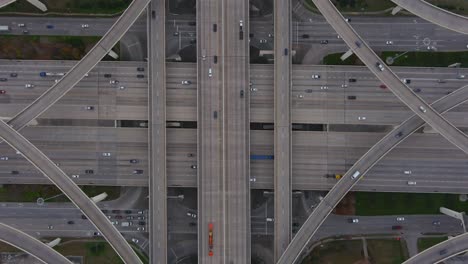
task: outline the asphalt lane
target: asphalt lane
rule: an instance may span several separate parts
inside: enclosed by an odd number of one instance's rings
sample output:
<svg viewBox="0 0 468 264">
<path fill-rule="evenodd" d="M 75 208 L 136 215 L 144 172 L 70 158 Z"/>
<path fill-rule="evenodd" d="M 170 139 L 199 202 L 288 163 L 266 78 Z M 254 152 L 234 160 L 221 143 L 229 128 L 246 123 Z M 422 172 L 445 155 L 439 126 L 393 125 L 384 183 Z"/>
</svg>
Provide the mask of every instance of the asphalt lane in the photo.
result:
<svg viewBox="0 0 468 264">
<path fill-rule="evenodd" d="M 21 152 L 24 157 L 30 162 L 57 186 L 75 205 L 83 211 L 83 212 L 103 235 L 109 243 L 116 251 L 125 263 L 142 263 L 141 261 L 123 237 L 91 199 L 87 197 L 81 189 L 57 166 L 38 149 L 11 127 L 4 122 L 0 120 L 0 135 L 7 143 L 15 149 Z"/>
<path fill-rule="evenodd" d="M 72 262 L 56 251 L 52 248 L 31 236 L 19 230 L 2 223 L 0 223 L 0 240 L 13 246 L 16 247 L 33 256 L 44 263 L 65 263 L 72 264 Z"/>
</svg>

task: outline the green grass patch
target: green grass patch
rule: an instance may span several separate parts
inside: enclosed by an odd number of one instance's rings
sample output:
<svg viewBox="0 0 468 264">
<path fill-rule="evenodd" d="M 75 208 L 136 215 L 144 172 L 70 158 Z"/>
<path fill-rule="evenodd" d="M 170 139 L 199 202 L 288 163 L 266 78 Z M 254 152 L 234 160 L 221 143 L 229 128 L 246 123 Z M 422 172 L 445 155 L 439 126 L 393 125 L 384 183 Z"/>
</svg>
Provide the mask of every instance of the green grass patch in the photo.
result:
<svg viewBox="0 0 468 264">
<path fill-rule="evenodd" d="M 24 35 L 20 36 L 6 35 L 2 35 L 0 38 L 0 59 L 15 59 L 38 60 L 79 60 L 99 41 L 100 37 L 94 36 L 85 37 L 79 36 L 34 36 Z"/>
<path fill-rule="evenodd" d="M 304 260 L 301 264 L 311 264 L 334 263 L 353 263 L 358 261 L 363 260 L 362 251 L 362 240 L 339 240 L 325 243 L 315 247 L 312 251 Z"/>
<path fill-rule="evenodd" d="M 0 189 L 0 202 L 36 202 L 39 197 L 47 199 L 63 193 L 57 188 L 53 185 L 34 185 L 4 184 Z M 79 186 L 90 198 L 103 192 L 107 192 L 108 196 L 105 200 L 112 200 L 118 198 L 120 195 L 120 187 L 112 186 Z M 64 195 L 61 195 L 55 198 L 47 200 L 46 202 L 69 202 L 68 198 Z"/>
<path fill-rule="evenodd" d="M 101 263 L 104 264 L 123 264 L 123 262 L 120 258 L 108 243 L 104 241 L 87 242 L 81 241 L 69 241 L 69 242 L 57 245 L 54 249 L 65 256 L 83 256 L 84 258 L 83 264 L 88 264 Z"/>
<path fill-rule="evenodd" d="M 399 264 L 403 262 L 407 259 L 408 254 L 406 250 L 406 243 L 400 240 L 378 239 L 367 239 L 367 245 L 369 256 L 371 260 L 371 263 L 388 264 Z"/>
<path fill-rule="evenodd" d="M 418 246 L 418 251 L 420 252 L 435 245 L 448 239 L 447 235 L 442 237 L 433 237 L 423 238 L 419 238 L 417 242 Z"/>
<path fill-rule="evenodd" d="M 439 214 L 439 207 L 446 207 L 458 211 L 468 211 L 468 202 L 460 202 L 457 194 L 441 194 L 431 193 L 427 194 L 423 193 L 398 193 L 376 192 L 355 192 L 356 205 L 356 214 L 365 216 L 382 215 L 413 214 Z"/>
<path fill-rule="evenodd" d="M 396 6 L 389 0 L 331 0 L 334 4 L 340 11 L 345 12 L 369 12 L 382 11 L 391 7 Z M 316 11 L 317 9 L 314 4 L 312 0 L 305 0 L 305 7 L 312 11 Z"/>
<path fill-rule="evenodd" d="M 404 66 L 427 67 L 446 67 L 451 64 L 456 63 L 461 63 L 461 67 L 468 67 L 468 52 L 409 52 L 394 60 L 394 63 L 390 66 Z M 323 65 L 364 65 L 355 54 L 352 55 L 342 62 L 340 58 L 343 53 L 336 53 L 327 55 L 323 59 Z M 388 56 L 394 58 L 404 52 L 385 52 L 377 53 L 384 62 Z"/>
<path fill-rule="evenodd" d="M 113 14 L 118 13 L 123 11 L 127 8 L 131 1 L 132 0 L 41 0 L 48 8 L 47 12 L 66 13 L 64 14 L 72 13 L 95 14 Z M 18 1 L 7 6 L 1 9 L 0 8 L 0 12 L 14 12 L 37 13 L 44 13 L 36 8 L 25 0 L 18 0 Z"/>
<path fill-rule="evenodd" d="M 425 0 L 428 2 L 439 7 L 454 13 L 465 15 L 468 15 L 468 1 L 464 0 Z"/>
</svg>

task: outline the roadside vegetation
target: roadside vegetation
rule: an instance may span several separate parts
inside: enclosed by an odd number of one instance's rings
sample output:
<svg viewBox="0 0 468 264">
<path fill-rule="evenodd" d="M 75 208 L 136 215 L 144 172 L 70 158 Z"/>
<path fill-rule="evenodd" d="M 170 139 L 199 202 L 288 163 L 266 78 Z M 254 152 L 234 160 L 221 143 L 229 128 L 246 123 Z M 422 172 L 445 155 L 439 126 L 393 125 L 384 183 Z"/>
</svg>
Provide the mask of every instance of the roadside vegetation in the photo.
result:
<svg viewBox="0 0 468 264">
<path fill-rule="evenodd" d="M 420 252 L 435 245 L 448 239 L 449 238 L 445 236 L 443 237 L 433 237 L 419 238 L 417 243 L 418 245 L 418 251 Z"/>
<path fill-rule="evenodd" d="M 96 14 L 114 14 L 119 13 L 123 11 L 127 8 L 131 1 L 132 0 L 40 0 L 48 7 L 48 12 L 59 13 L 73 13 Z M 29 3 L 25 0 L 19 0 L 16 2 L 11 4 L 4 8 L 0 9 L 0 12 L 10 12 L 33 13 L 44 13 Z"/>
<path fill-rule="evenodd" d="M 310 264 L 333 263 L 357 263 L 364 260 L 362 253 L 362 240 L 339 240 L 329 242 L 316 246 L 308 256 L 304 260 L 301 264 Z"/>
<path fill-rule="evenodd" d="M 439 207 L 445 207 L 457 211 L 468 211 L 468 202 L 463 202 L 459 201 L 459 195 L 453 194 L 445 194 L 431 193 L 427 194 L 423 193 L 400 193 L 378 192 L 355 192 L 356 205 L 356 215 L 368 216 L 379 215 L 393 215 L 404 214 L 408 215 L 415 214 L 439 214 Z"/>
<path fill-rule="evenodd" d="M 446 67 L 451 64 L 456 63 L 461 63 L 461 67 L 468 67 L 468 52 L 409 52 L 397 58 L 396 58 L 391 66 L 406 66 L 429 67 Z M 343 62 L 340 58 L 343 53 L 333 53 L 335 54 L 330 54 L 324 57 L 323 62 L 324 65 L 364 65 L 355 54 L 352 55 Z M 398 52 L 391 51 L 387 52 L 383 52 L 377 53 L 384 62 L 389 57 L 394 58 L 404 52 Z"/>
<path fill-rule="evenodd" d="M 398 264 L 404 262 L 408 258 L 408 254 L 405 241 L 404 240 L 384 239 L 367 239 L 367 244 L 368 252 L 370 259 L 370 263 L 389 264 Z"/>
</svg>

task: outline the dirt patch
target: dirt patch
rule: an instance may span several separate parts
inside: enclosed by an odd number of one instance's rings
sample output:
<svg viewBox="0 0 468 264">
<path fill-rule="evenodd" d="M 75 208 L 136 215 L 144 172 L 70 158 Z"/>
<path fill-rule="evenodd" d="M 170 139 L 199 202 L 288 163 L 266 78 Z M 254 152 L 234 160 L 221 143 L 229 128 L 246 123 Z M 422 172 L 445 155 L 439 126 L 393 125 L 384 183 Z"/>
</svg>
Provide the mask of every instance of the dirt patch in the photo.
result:
<svg viewBox="0 0 468 264">
<path fill-rule="evenodd" d="M 356 201 L 354 193 L 353 194 L 352 192 L 347 194 L 335 208 L 334 210 L 334 214 L 343 215 L 355 215 L 356 211 L 355 208 Z"/>
</svg>

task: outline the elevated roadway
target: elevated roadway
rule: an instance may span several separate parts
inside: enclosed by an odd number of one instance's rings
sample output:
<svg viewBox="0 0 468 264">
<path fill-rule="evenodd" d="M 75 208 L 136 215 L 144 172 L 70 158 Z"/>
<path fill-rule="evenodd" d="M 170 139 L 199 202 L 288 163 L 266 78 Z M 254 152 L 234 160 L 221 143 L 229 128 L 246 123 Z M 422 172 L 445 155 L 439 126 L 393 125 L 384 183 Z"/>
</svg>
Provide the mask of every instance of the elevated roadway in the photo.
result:
<svg viewBox="0 0 468 264">
<path fill-rule="evenodd" d="M 125 33 L 146 7 L 150 0 L 134 0 L 120 17 L 104 36 L 100 40 L 71 70 L 49 89 L 39 97 L 31 104 L 20 112 L 7 123 L 16 130 L 21 129 L 34 119 L 40 115 L 61 98 L 79 82 L 108 52 Z"/>
<path fill-rule="evenodd" d="M 167 185 L 166 162 L 166 83 L 165 34 L 166 8 L 164 0 L 152 0 L 147 12 L 148 26 L 148 32 L 149 82 L 148 96 L 149 102 L 148 111 L 149 129 L 148 133 L 149 139 L 149 184 L 150 222 L 149 238 L 150 256 L 150 262 L 153 263 L 163 264 L 167 263 Z"/>
<path fill-rule="evenodd" d="M 0 136 L 12 147 L 18 151 L 30 162 L 50 180 L 80 209 L 103 235 L 110 244 L 125 263 L 142 263 L 140 259 L 118 231 L 90 198 L 86 196 L 82 190 L 55 164 L 37 148 L 5 122 L 0 121 Z"/>
<path fill-rule="evenodd" d="M 224 192 L 225 206 L 225 223 L 223 223 L 225 232 L 225 256 L 222 263 L 250 263 L 251 259 L 250 204 L 250 129 L 249 74 L 249 34 L 250 30 L 249 11 L 249 0 L 239 0 L 237 1 L 224 1 L 223 7 L 222 24 L 217 26 L 222 36 L 223 52 L 217 59 L 223 64 L 223 79 L 222 89 L 224 104 L 224 108 L 222 112 L 223 120 L 223 139 L 225 186 Z M 241 30 L 244 37 L 239 36 Z"/>
<path fill-rule="evenodd" d="M 275 261 L 280 257 L 291 240 L 292 192 L 291 176 L 292 172 L 292 142 L 291 111 L 292 62 L 291 27 L 292 20 L 291 5 L 290 1 L 274 0 L 274 33 L 275 37 L 274 42 L 274 143 L 274 193 L 275 207 L 274 211 L 275 215 L 274 230 L 274 257 Z"/>
<path fill-rule="evenodd" d="M 224 103 L 225 98 L 224 89 L 224 59 L 225 53 L 223 43 L 223 32 L 225 28 L 223 1 L 197 0 L 196 4 L 197 14 L 197 136 L 197 155 L 198 165 L 194 164 L 190 166 L 197 171 L 198 219 L 198 263 L 223 263 L 226 259 L 226 202 L 225 192 L 227 183 L 226 174 L 224 144 L 225 146 L 224 130 L 226 119 L 226 109 Z M 215 64 L 215 56 L 220 57 Z M 214 24 L 218 26 L 214 31 Z"/>
<path fill-rule="evenodd" d="M 415 255 L 403 262 L 403 264 L 433 263 L 439 263 L 450 258 L 462 253 L 468 251 L 468 233 L 465 233 L 452 238 L 439 243 Z"/>
<path fill-rule="evenodd" d="M 315 0 L 314 3 L 327 20 L 353 51 L 370 70 L 404 103 L 415 113 L 419 116 L 428 124 L 453 144 L 468 154 L 468 137 L 461 131 L 449 122 L 433 109 L 413 91 L 406 86 L 393 72 L 370 48 L 359 35 L 358 35 L 330 1 L 322 0 Z"/>
<path fill-rule="evenodd" d="M 31 236 L 19 230 L 2 223 L 0 223 L 0 240 L 22 250 L 27 253 L 31 255 L 44 263 L 63 263 L 72 264 L 72 262 L 56 251 L 52 248 Z"/>
<path fill-rule="evenodd" d="M 431 4 L 426 1 L 422 0 L 393 0 L 391 1 L 408 11 L 426 20 L 445 28 L 464 34 L 468 34 L 468 17 L 453 13 L 443 9 Z"/>
</svg>

